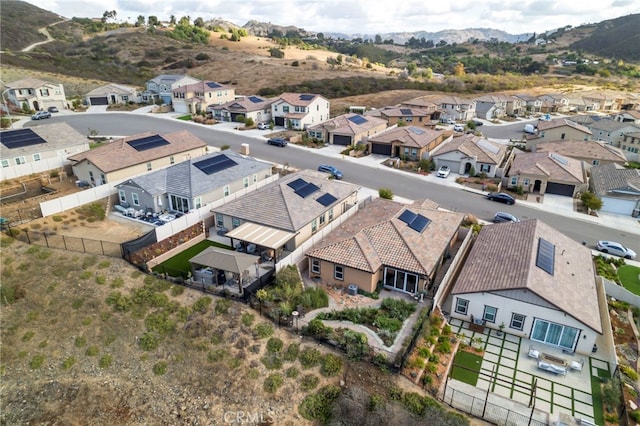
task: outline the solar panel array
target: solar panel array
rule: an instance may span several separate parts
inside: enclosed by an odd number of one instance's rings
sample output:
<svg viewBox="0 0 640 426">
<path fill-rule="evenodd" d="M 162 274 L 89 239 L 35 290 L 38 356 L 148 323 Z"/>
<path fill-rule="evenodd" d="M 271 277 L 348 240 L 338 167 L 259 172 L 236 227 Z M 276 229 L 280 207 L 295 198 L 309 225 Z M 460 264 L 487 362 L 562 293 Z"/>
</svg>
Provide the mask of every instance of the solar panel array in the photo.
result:
<svg viewBox="0 0 640 426">
<path fill-rule="evenodd" d="M 306 94 L 301 94 L 300 96 L 299 94 L 299 99 L 304 101 L 308 101 L 313 100 L 313 99 L 315 96 L 316 95 Z"/>
<path fill-rule="evenodd" d="M 288 183 L 288 186 L 292 188 L 295 191 L 304 186 L 308 184 L 307 183 L 304 179 L 300 178 Z"/>
<path fill-rule="evenodd" d="M 264 101 L 260 98 L 255 96 L 249 96 L 248 99 L 253 103 L 260 103 Z"/>
<path fill-rule="evenodd" d="M 223 87 L 219 84 L 214 82 L 207 82 L 206 85 L 210 88 L 214 88 L 212 89 Z"/>
<path fill-rule="evenodd" d="M 477 144 L 480 147 L 486 151 L 488 151 L 494 154 L 498 154 L 499 152 L 499 148 L 488 141 L 484 139 L 480 139 Z"/>
<path fill-rule="evenodd" d="M 409 131 L 417 135 L 421 135 L 425 133 L 425 131 L 424 130 L 417 127 L 412 126 L 408 128 Z"/>
<path fill-rule="evenodd" d="M 556 161 L 564 165 L 566 165 L 568 164 L 568 160 L 564 157 L 558 154 L 554 153 L 549 153 L 550 157 Z"/>
<path fill-rule="evenodd" d="M 3 145 L 10 149 L 20 148 L 45 143 L 47 142 L 39 136 L 31 129 L 20 129 L 18 130 L 13 130 L 0 132 L 0 140 Z"/>
<path fill-rule="evenodd" d="M 539 238 L 538 251 L 537 250 L 536 266 L 542 269 L 551 275 L 554 275 L 555 246 L 551 243 L 543 238 Z"/>
<path fill-rule="evenodd" d="M 401 114 L 406 115 L 412 115 L 412 110 L 410 109 L 400 109 Z"/>
<path fill-rule="evenodd" d="M 160 135 L 153 135 L 146 137 L 142 138 L 133 140 L 127 142 L 130 146 L 138 151 L 143 151 L 156 148 L 162 146 L 167 145 L 170 143 Z"/>
<path fill-rule="evenodd" d="M 420 214 L 417 214 L 407 209 L 402 212 L 402 214 L 397 218 L 407 224 L 410 228 L 420 233 L 426 228 L 431 221 L 430 219 Z"/>
<path fill-rule="evenodd" d="M 337 198 L 331 194 L 327 193 L 315 200 L 324 206 L 327 207 L 337 200 Z"/>
<path fill-rule="evenodd" d="M 203 160 L 194 163 L 194 166 L 201 170 L 204 174 L 210 175 L 221 171 L 237 165 L 235 161 L 223 154 Z"/>
<path fill-rule="evenodd" d="M 307 183 L 306 185 L 299 188 L 299 189 L 295 190 L 295 193 L 299 195 L 300 197 L 305 198 L 320 189 L 319 187 L 312 183 Z"/>
<path fill-rule="evenodd" d="M 362 124 L 367 122 L 367 119 L 362 116 L 358 115 L 354 115 L 356 116 L 349 117 L 348 120 L 358 125 Z"/>
</svg>

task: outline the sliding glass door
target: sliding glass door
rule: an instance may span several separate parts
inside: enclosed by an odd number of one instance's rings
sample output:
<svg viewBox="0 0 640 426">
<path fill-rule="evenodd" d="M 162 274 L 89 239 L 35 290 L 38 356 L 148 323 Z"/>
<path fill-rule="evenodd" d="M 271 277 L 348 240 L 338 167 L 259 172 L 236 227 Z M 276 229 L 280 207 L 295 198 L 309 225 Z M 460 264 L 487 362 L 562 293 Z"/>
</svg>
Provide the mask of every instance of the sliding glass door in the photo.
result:
<svg viewBox="0 0 640 426">
<path fill-rule="evenodd" d="M 537 341 L 570 350 L 573 350 L 579 333 L 579 330 L 572 327 L 562 325 L 539 319 L 535 319 L 531 335 L 531 339 Z"/>
<path fill-rule="evenodd" d="M 419 279 L 418 275 L 390 268 L 385 268 L 384 283 L 385 286 L 394 288 L 394 289 L 413 294 L 418 291 L 419 283 Z"/>
</svg>

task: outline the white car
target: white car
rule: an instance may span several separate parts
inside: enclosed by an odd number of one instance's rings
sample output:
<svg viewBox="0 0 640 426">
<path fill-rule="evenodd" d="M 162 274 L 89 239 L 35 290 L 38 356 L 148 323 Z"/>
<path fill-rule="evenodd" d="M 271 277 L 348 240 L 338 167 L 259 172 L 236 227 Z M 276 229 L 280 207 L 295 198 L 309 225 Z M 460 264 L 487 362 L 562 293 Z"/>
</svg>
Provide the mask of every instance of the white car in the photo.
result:
<svg viewBox="0 0 640 426">
<path fill-rule="evenodd" d="M 265 122 L 260 122 L 257 124 L 257 128 L 261 130 L 264 130 L 269 129 L 269 124 Z"/>
<path fill-rule="evenodd" d="M 450 171 L 450 169 L 448 166 L 444 165 L 440 167 L 437 173 L 437 177 L 444 178 L 445 178 L 449 175 Z"/>
<path fill-rule="evenodd" d="M 599 241 L 596 245 L 596 249 L 604 253 L 607 253 L 618 256 L 628 259 L 632 259 L 632 260 L 636 258 L 636 253 L 632 250 L 623 246 L 623 245 L 617 242 L 607 241 Z"/>
<path fill-rule="evenodd" d="M 464 126 L 457 124 L 456 123 L 453 127 L 453 130 L 457 132 L 463 132 L 464 130 Z"/>
</svg>

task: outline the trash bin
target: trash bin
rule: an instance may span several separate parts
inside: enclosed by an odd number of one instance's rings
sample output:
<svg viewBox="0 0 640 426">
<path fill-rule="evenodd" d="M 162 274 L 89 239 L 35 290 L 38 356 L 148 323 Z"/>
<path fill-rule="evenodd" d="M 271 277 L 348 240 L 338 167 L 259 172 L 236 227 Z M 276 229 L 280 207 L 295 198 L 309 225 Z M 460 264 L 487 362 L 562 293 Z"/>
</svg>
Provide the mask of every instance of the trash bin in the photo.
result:
<svg viewBox="0 0 640 426">
<path fill-rule="evenodd" d="M 358 286 L 356 285 L 352 284 L 348 286 L 348 294 L 353 296 L 358 294 Z"/>
</svg>

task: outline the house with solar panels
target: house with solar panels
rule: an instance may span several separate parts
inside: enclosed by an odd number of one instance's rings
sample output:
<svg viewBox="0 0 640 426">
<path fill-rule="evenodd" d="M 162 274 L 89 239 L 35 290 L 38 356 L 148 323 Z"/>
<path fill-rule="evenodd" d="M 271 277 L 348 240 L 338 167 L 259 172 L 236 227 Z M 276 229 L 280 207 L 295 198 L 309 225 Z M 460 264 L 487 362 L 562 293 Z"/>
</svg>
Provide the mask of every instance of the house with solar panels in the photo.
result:
<svg viewBox="0 0 640 426">
<path fill-rule="evenodd" d="M 235 88 L 211 81 L 201 81 L 181 86 L 172 89 L 172 100 L 174 112 L 193 114 L 207 111 L 208 107 L 223 104 L 235 99 Z"/>
<path fill-rule="evenodd" d="M 272 103 L 271 112 L 273 120 L 276 126 L 281 126 L 296 130 L 304 130 L 308 127 L 330 119 L 330 101 L 320 95 L 314 94 L 283 93 Z"/>
<path fill-rule="evenodd" d="M 422 159 L 428 159 L 431 153 L 442 144 L 450 141 L 453 137 L 440 130 L 432 130 L 427 128 L 415 126 L 403 126 L 391 128 L 383 132 L 368 138 L 366 142 L 368 146 L 368 151 L 373 154 L 380 154 L 392 157 L 399 157 L 404 156 L 407 160 L 414 161 L 418 161 Z"/>
<path fill-rule="evenodd" d="M 54 170 L 59 170 L 71 164 L 69 157 L 89 150 L 89 139 L 78 132 L 66 123 L 60 122 L 18 129 L 7 130 L 0 132 L 0 179 L 4 180 Z"/>
<path fill-rule="evenodd" d="M 541 352 L 547 347 L 572 353 L 591 354 L 595 347 L 612 348 L 613 339 L 604 344 L 605 336 L 610 336 L 606 297 L 602 284 L 597 280 L 590 249 L 573 240 L 554 228 L 536 219 L 514 223 L 504 223 L 483 227 L 476 239 L 451 289 L 444 294 L 441 309 L 452 317 L 474 324 L 481 328 L 500 329 L 503 324 L 504 332 L 531 340 L 520 345 L 532 343 Z"/>
<path fill-rule="evenodd" d="M 517 152 L 505 179 L 507 188 L 516 188 L 520 185 L 526 193 L 552 194 L 576 197 L 579 193 L 588 191 L 588 166 L 583 161 L 553 152 Z"/>
<path fill-rule="evenodd" d="M 200 82 L 200 80 L 186 75 L 172 74 L 164 74 L 155 77 L 145 83 L 146 90 L 142 94 L 142 98 L 143 102 L 152 103 L 159 101 L 168 105 L 172 104 L 173 96 L 173 90 L 185 85 L 194 84 Z"/>
<path fill-rule="evenodd" d="M 327 174 L 313 170 L 303 170 L 285 176 L 259 189 L 213 209 L 218 233 L 229 238 L 231 246 L 238 247 L 254 246 L 257 252 L 271 251 L 276 262 L 281 259 L 284 253 L 293 251 L 332 222 L 357 204 L 357 194 L 359 187 L 353 184 L 329 178 Z"/>
<path fill-rule="evenodd" d="M 272 175 L 272 164 L 228 150 L 221 152 L 207 154 L 129 179 L 117 185 L 119 203 L 139 210 L 143 209 L 148 212 L 157 213 L 168 211 L 187 213 L 214 201 L 220 200 L 246 188 L 258 186 Z"/>
<path fill-rule="evenodd" d="M 386 120 L 371 116 L 366 116 L 353 113 L 349 113 L 324 121 L 324 122 L 307 127 L 307 134 L 312 138 L 333 145 L 342 145 L 347 146 L 354 145 L 385 130 L 387 126 Z"/>
<path fill-rule="evenodd" d="M 488 177 L 501 177 L 506 167 L 508 167 L 507 146 L 489 140 L 482 137 L 468 134 L 463 136 L 457 137 L 442 145 L 432 153 L 432 157 L 437 169 L 443 166 L 448 166 L 452 172 L 462 175 L 469 174 L 472 169 L 477 173 L 483 173 Z"/>
<path fill-rule="evenodd" d="M 401 123 L 401 124 L 419 126 L 431 125 L 435 111 L 429 111 L 426 109 L 405 106 L 399 107 L 389 107 L 378 110 L 380 117 L 386 120 L 389 126 L 395 125 Z"/>
<path fill-rule="evenodd" d="M 359 289 L 369 292 L 375 291 L 379 283 L 386 288 L 411 294 L 433 290 L 437 286 L 436 277 L 444 274 L 445 260 L 455 256 L 460 245 L 459 236 L 465 214 L 437 209 L 438 205 L 429 200 L 416 201 L 412 204 L 403 204 L 380 198 L 376 198 L 339 226 L 305 253 L 309 263 L 309 276 L 320 279 L 325 284 L 342 286 L 357 285 Z"/>
<path fill-rule="evenodd" d="M 101 146 L 69 157 L 72 164 L 74 175 L 80 180 L 94 186 L 110 183 L 119 183 L 125 179 L 140 175 L 184 161 L 202 156 L 208 152 L 208 145 L 190 132 L 184 130 L 165 134 L 147 133 L 131 136 L 105 143 Z"/>
<path fill-rule="evenodd" d="M 234 122 L 238 121 L 239 117 L 249 118 L 253 119 L 254 123 L 269 122 L 272 120 L 271 111 L 271 105 L 274 99 L 269 99 L 258 96 L 243 96 L 219 105 L 209 106 L 207 109 L 217 121 Z"/>
</svg>

